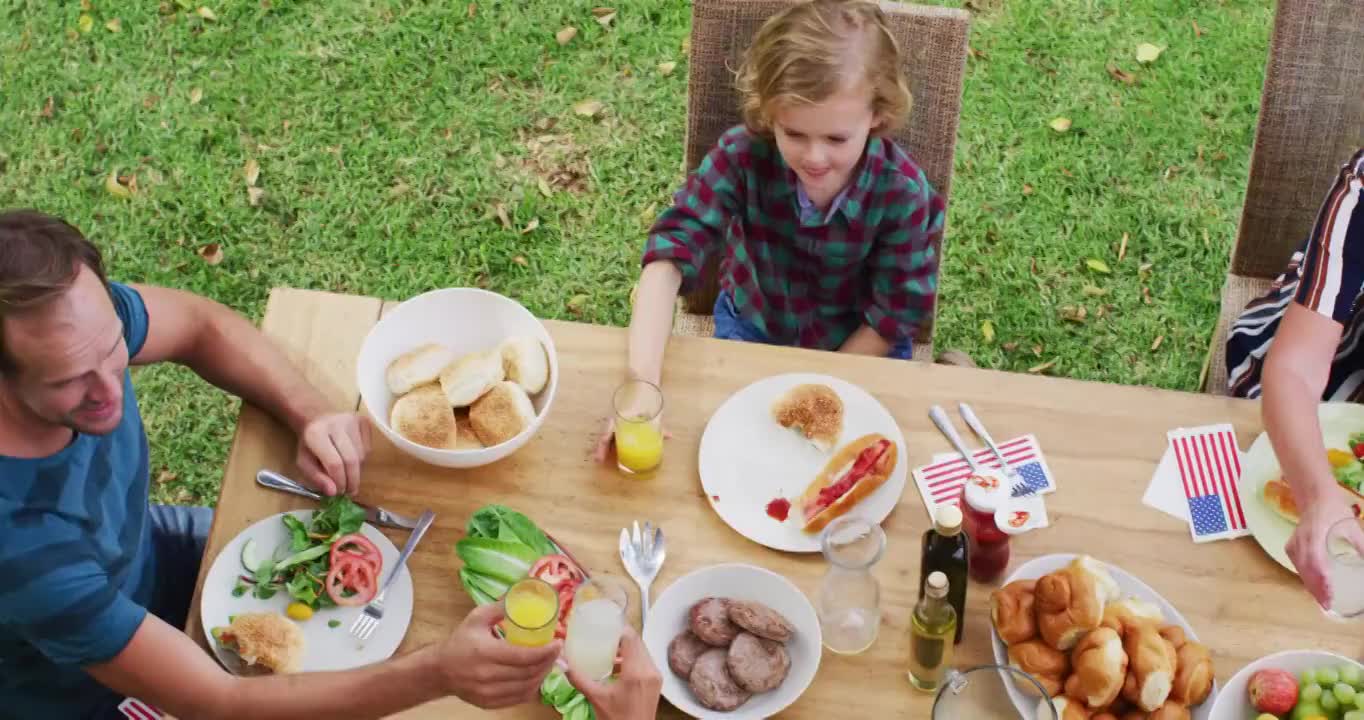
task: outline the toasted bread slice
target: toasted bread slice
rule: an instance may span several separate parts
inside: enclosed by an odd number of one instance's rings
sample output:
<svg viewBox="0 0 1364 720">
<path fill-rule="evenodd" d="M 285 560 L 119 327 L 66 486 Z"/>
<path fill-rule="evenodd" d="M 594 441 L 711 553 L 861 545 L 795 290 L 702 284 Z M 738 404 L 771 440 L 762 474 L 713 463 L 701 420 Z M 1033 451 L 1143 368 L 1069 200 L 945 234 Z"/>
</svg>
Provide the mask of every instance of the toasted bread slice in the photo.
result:
<svg viewBox="0 0 1364 720">
<path fill-rule="evenodd" d="M 829 452 L 837 443 L 842 432 L 844 419 L 844 407 L 841 399 L 832 388 L 821 384 L 803 384 L 792 388 L 777 399 L 772 408 L 773 418 L 778 424 L 801 434 L 823 452 Z"/>
<path fill-rule="evenodd" d="M 457 439 L 457 421 L 454 413 L 439 385 L 432 383 L 414 389 L 394 402 L 390 416 L 390 426 L 402 437 L 412 442 L 428 447 L 439 449 L 456 449 Z"/>
<path fill-rule="evenodd" d="M 503 380 L 470 407 L 469 422 L 479 440 L 488 448 L 512 439 L 529 427 L 536 417 L 535 409 L 525 391 L 518 384 Z"/>
<path fill-rule="evenodd" d="M 549 377 L 549 364 L 545 349 L 537 338 L 530 336 L 514 336 L 504 341 L 499 347 L 502 362 L 506 379 L 518 384 L 529 394 L 535 394 L 544 389 Z"/>
<path fill-rule="evenodd" d="M 246 613 L 235 617 L 227 628 L 216 628 L 213 634 L 221 646 L 237 653 L 248 666 L 259 666 L 278 674 L 299 672 L 304 653 L 305 641 L 302 629 L 279 613 Z"/>
<path fill-rule="evenodd" d="M 495 351 L 472 353 L 461 357 L 443 371 L 440 376 L 440 384 L 450 405 L 455 408 L 466 407 L 471 405 L 505 378 L 505 372 L 500 353 Z"/>
<path fill-rule="evenodd" d="M 795 504 L 800 510 L 804 519 L 804 532 L 818 533 L 834 520 L 849 511 L 859 502 L 873 493 L 888 479 L 896 466 L 898 450 L 896 444 L 883 435 L 872 433 L 853 441 L 834 454 Z"/>
<path fill-rule="evenodd" d="M 424 345 L 401 355 L 390 363 L 386 372 L 386 382 L 391 392 L 396 396 L 404 395 L 419 386 L 436 381 L 443 370 L 455 360 L 454 352 L 444 346 L 432 343 Z"/>
</svg>

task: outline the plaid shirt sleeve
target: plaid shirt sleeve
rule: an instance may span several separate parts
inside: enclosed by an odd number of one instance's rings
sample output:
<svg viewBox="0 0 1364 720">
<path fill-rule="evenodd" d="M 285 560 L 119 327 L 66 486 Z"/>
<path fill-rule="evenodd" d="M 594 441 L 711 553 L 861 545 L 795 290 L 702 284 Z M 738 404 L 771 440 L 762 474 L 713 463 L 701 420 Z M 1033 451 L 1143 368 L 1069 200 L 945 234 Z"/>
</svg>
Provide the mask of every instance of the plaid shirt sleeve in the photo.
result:
<svg viewBox="0 0 1364 720">
<path fill-rule="evenodd" d="M 887 209 L 871 259 L 871 304 L 864 312 L 865 321 L 884 338 L 893 343 L 912 337 L 920 325 L 932 315 L 936 297 L 939 259 L 936 247 L 945 221 L 945 203 L 916 167 L 914 175 L 902 178 L 886 199 Z"/>
<path fill-rule="evenodd" d="M 738 213 L 738 199 L 741 195 L 745 169 L 750 163 L 749 153 L 742 136 L 729 132 L 705 157 L 674 197 L 674 204 L 660 215 L 650 230 L 642 261 L 643 266 L 663 259 L 675 262 L 683 274 L 683 291 L 693 288 L 709 255 L 723 240 L 727 221 Z"/>
</svg>

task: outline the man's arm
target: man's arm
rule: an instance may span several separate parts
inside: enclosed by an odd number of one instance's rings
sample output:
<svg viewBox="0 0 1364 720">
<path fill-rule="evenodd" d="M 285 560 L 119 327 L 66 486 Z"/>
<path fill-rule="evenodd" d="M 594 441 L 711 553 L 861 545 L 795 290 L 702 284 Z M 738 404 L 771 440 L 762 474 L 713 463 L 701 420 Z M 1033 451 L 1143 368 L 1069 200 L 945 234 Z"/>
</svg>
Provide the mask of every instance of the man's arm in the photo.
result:
<svg viewBox="0 0 1364 720">
<path fill-rule="evenodd" d="M 485 708 L 505 707 L 538 699 L 541 680 L 551 669 L 560 649 L 558 643 L 542 648 L 518 648 L 494 639 L 490 627 L 501 617 L 497 605 L 475 611 L 449 640 L 389 661 L 349 671 L 244 678 L 227 674 L 183 633 L 149 614 L 126 647 L 111 661 L 85 668 L 99 682 L 121 694 L 145 700 L 177 717 L 205 719 L 299 720 L 304 717 L 331 720 L 384 717 L 452 693 Z"/>
<path fill-rule="evenodd" d="M 863 324 L 840 346 L 838 352 L 852 354 L 866 355 L 880 357 L 886 357 L 890 352 L 893 346 L 882 335 L 869 325 Z"/>
<path fill-rule="evenodd" d="M 349 413 L 336 413 L 319 391 L 308 382 L 274 342 L 236 312 L 216 302 L 191 293 L 154 286 L 135 286 L 148 310 L 148 329 L 145 343 L 132 362 L 139 365 L 169 360 L 186 366 L 211 383 L 263 409 L 291 428 L 301 439 L 299 463 L 311 482 L 329 494 L 338 491 L 354 492 L 359 487 L 360 463 L 369 447 L 368 424 Z"/>
</svg>

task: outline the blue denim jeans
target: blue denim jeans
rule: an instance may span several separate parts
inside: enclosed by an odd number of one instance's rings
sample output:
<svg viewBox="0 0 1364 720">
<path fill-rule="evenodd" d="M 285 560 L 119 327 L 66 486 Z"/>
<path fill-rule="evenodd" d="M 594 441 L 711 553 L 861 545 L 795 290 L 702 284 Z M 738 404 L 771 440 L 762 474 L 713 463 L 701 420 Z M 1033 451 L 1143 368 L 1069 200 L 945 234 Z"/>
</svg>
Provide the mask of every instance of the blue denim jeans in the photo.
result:
<svg viewBox="0 0 1364 720">
<path fill-rule="evenodd" d="M 717 298 L 713 312 L 715 327 L 714 338 L 769 344 L 775 344 L 759 329 L 739 318 L 730 293 L 722 291 Z M 906 339 L 893 346 L 888 354 L 890 358 L 907 360 L 912 359 L 912 340 Z"/>
</svg>

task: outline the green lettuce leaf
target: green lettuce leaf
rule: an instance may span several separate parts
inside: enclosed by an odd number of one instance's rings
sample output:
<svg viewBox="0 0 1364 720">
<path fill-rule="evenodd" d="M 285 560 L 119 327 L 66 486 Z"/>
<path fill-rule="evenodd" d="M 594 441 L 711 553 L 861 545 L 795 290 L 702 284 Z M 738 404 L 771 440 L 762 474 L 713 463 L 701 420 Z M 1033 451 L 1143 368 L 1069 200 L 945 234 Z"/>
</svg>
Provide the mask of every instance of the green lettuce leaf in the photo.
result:
<svg viewBox="0 0 1364 720">
<path fill-rule="evenodd" d="M 365 519 L 365 510 L 343 494 L 322 499 L 320 510 L 315 513 L 312 520 L 312 532 L 335 537 L 358 532 Z"/>
<path fill-rule="evenodd" d="M 295 553 L 307 548 L 311 543 L 307 535 L 307 529 L 303 522 L 291 514 L 285 513 L 282 517 L 283 522 L 288 529 L 291 535 L 290 548 L 291 553 Z"/>
<path fill-rule="evenodd" d="M 495 539 L 507 542 L 518 542 L 534 550 L 540 556 L 557 553 L 558 551 L 545 534 L 528 518 L 523 514 L 501 505 L 491 504 L 476 511 L 470 520 L 466 529 L 469 537 Z"/>
<path fill-rule="evenodd" d="M 1338 483 L 1357 492 L 1361 491 L 1361 485 L 1364 485 L 1364 464 L 1353 462 L 1343 467 L 1334 469 L 1333 472 Z"/>
<path fill-rule="evenodd" d="M 513 583 L 527 576 L 532 565 L 542 555 L 529 547 L 520 543 L 486 538 L 466 538 L 456 544 L 457 555 L 464 561 L 466 568 L 478 574 L 508 583 Z"/>
</svg>

